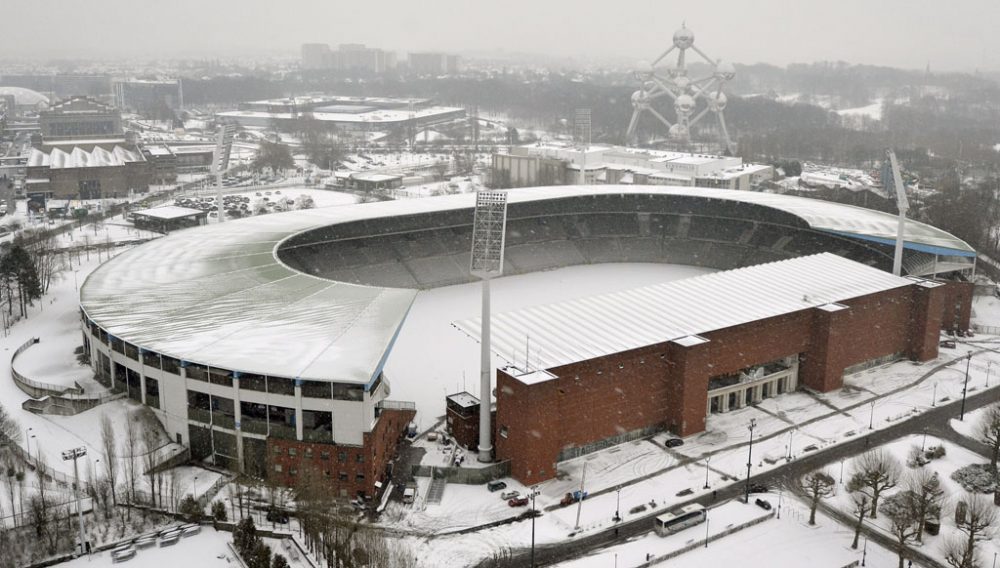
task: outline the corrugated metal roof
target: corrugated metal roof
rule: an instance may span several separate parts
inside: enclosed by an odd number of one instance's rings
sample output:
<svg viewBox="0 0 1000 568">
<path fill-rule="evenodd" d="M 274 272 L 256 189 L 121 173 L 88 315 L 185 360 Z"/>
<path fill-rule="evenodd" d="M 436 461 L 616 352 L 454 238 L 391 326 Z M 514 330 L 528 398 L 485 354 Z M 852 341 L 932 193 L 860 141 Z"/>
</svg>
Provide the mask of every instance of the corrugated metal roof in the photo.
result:
<svg viewBox="0 0 1000 568">
<path fill-rule="evenodd" d="M 547 369 L 721 329 L 913 284 L 910 280 L 828 253 L 786 260 L 606 294 L 496 314 L 492 319 L 491 350 L 505 360 L 530 342 L 530 364 L 532 368 Z M 481 318 L 453 322 L 458 329 L 478 341 L 481 333 Z"/>
<path fill-rule="evenodd" d="M 31 150 L 28 160 L 28 167 L 47 166 L 51 169 L 81 168 L 90 167 L 121 166 L 128 162 L 144 161 L 141 154 L 116 145 L 111 151 L 95 146 L 90 152 L 79 147 L 74 147 L 68 152 L 58 148 L 53 149 L 48 153 L 35 148 Z"/>
</svg>

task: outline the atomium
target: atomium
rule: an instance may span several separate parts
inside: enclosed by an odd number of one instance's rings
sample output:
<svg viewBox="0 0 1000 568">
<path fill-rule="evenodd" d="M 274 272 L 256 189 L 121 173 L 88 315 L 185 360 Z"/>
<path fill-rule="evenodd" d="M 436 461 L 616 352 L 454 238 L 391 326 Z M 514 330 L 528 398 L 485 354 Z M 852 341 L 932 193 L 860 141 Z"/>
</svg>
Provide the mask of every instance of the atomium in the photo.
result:
<svg viewBox="0 0 1000 568">
<path fill-rule="evenodd" d="M 723 112 L 728 101 L 722 87 L 736 76 L 735 68 L 731 63 L 713 60 L 695 45 L 695 34 L 684 25 L 673 34 L 672 45 L 651 64 L 648 69 L 636 70 L 635 75 L 641 87 L 632 94 L 631 101 L 634 110 L 627 131 L 627 138 L 633 142 L 637 139 L 637 128 L 641 115 L 647 112 L 666 126 L 671 139 L 682 144 L 690 144 L 691 128 L 709 113 L 715 114 L 719 128 L 719 144 L 731 153 L 735 150 L 729 137 Z M 705 77 L 690 78 L 686 62 L 689 49 L 702 58 L 712 69 Z M 668 96 L 673 102 L 675 121 L 671 122 L 652 106 L 655 100 Z M 656 66 L 674 51 L 678 52 L 675 66 L 660 70 Z"/>
</svg>

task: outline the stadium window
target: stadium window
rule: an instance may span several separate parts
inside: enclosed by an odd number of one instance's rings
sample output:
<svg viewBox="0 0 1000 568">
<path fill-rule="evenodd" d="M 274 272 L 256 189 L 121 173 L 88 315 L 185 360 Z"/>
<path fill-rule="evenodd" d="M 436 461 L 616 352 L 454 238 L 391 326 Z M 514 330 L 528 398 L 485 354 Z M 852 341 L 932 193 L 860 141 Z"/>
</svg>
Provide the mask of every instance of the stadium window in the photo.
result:
<svg viewBox="0 0 1000 568">
<path fill-rule="evenodd" d="M 273 453 L 276 455 L 280 455 L 282 452 L 282 447 L 278 446 L 274 446 L 273 449 Z"/>
<path fill-rule="evenodd" d="M 345 463 L 347 460 L 347 456 L 346 452 L 339 452 L 338 455 L 338 461 L 341 463 Z"/>
<path fill-rule="evenodd" d="M 329 399 L 331 398 L 331 385 L 329 382 L 317 381 L 302 381 L 302 396 L 310 398 Z"/>
<path fill-rule="evenodd" d="M 356 474 L 356 481 L 360 482 L 364 481 L 365 477 L 364 474 L 359 472 L 359 473 Z"/>
<path fill-rule="evenodd" d="M 295 456 L 297 455 L 297 451 L 296 448 L 292 447 L 289 447 L 288 452 L 289 456 Z"/>
<path fill-rule="evenodd" d="M 348 479 L 348 475 L 345 471 L 340 471 L 338 477 L 339 481 L 344 481 L 345 483 Z"/>
<path fill-rule="evenodd" d="M 320 459 L 323 460 L 329 460 L 330 456 L 330 452 L 326 451 L 321 451 L 320 455 Z"/>
<path fill-rule="evenodd" d="M 274 464 L 274 471 L 279 473 L 282 472 L 282 465 L 280 464 Z"/>
<path fill-rule="evenodd" d="M 267 388 L 269 393 L 274 394 L 293 395 L 295 394 L 294 383 L 292 380 L 286 378 L 276 377 L 268 377 L 267 382 Z"/>
<path fill-rule="evenodd" d="M 356 455 L 356 462 L 359 463 L 363 463 L 364 461 L 364 456 L 360 453 Z"/>
<path fill-rule="evenodd" d="M 304 451 L 304 457 L 310 460 L 313 456 L 313 450 L 310 448 L 306 448 Z"/>
</svg>

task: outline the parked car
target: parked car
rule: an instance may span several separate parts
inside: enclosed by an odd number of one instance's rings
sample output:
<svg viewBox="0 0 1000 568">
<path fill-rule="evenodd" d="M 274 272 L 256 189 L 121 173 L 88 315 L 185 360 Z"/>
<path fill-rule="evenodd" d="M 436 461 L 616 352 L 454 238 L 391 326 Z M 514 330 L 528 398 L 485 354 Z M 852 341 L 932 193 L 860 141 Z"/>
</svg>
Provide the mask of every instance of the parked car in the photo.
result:
<svg viewBox="0 0 1000 568">
<path fill-rule="evenodd" d="M 276 508 L 270 508 L 267 512 L 266 518 L 268 522 L 284 524 L 288 522 L 289 518 L 287 512 Z"/>
<path fill-rule="evenodd" d="M 501 500 L 509 500 L 514 499 L 520 496 L 520 492 L 516 490 L 510 490 L 512 491 L 507 491 L 501 494 Z"/>
<path fill-rule="evenodd" d="M 516 498 L 508 500 L 508 505 L 511 507 L 517 507 L 526 506 L 530 500 L 526 497 L 519 497 L 521 498 Z"/>
<path fill-rule="evenodd" d="M 953 349 L 956 348 L 956 341 L 954 340 L 946 340 L 940 342 L 940 347 Z"/>
<path fill-rule="evenodd" d="M 755 504 L 759 507 L 765 510 L 772 510 L 772 505 L 767 501 L 759 498 L 755 500 Z"/>
<path fill-rule="evenodd" d="M 765 493 L 769 492 L 770 488 L 766 485 L 759 483 L 751 483 L 749 487 L 751 493 Z"/>
<path fill-rule="evenodd" d="M 402 499 L 403 503 L 411 504 L 415 501 L 416 489 L 413 487 L 406 487 L 404 490 Z"/>
<path fill-rule="evenodd" d="M 111 555 L 113 563 L 116 563 L 128 560 L 136 556 L 136 549 L 130 546 L 128 548 L 120 549 L 116 549 L 112 551 Z"/>
<path fill-rule="evenodd" d="M 585 491 L 576 490 L 572 492 L 568 493 L 561 499 L 560 504 L 564 506 L 586 499 L 589 494 Z"/>
<path fill-rule="evenodd" d="M 665 446 L 669 448 L 679 447 L 683 445 L 684 441 L 680 438 L 668 438 L 664 443 Z"/>
<path fill-rule="evenodd" d="M 501 490 L 506 489 L 507 486 L 505 482 L 497 480 L 487 482 L 487 489 L 491 492 L 496 492 Z"/>
</svg>

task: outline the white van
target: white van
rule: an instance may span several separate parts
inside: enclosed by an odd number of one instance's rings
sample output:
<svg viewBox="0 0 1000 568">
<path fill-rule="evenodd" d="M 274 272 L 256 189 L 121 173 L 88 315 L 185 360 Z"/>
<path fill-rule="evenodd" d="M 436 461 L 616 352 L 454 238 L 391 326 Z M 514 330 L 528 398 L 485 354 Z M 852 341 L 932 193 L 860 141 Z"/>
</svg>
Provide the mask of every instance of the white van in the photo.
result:
<svg viewBox="0 0 1000 568">
<path fill-rule="evenodd" d="M 403 503 L 410 504 L 414 503 L 415 500 L 416 490 L 414 487 L 406 487 L 404 490 L 402 499 Z"/>
</svg>

